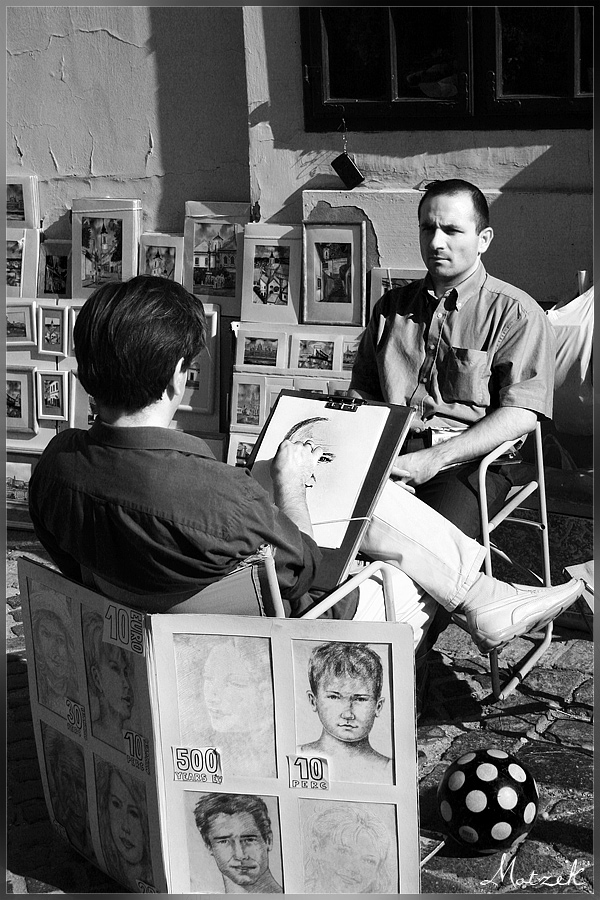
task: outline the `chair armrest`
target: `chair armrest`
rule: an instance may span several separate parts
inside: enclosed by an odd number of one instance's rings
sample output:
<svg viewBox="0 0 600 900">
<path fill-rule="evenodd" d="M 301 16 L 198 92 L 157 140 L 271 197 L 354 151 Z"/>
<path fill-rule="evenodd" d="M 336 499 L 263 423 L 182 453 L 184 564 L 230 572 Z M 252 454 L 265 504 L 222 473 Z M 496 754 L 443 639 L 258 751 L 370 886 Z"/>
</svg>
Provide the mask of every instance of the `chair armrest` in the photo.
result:
<svg viewBox="0 0 600 900">
<path fill-rule="evenodd" d="M 393 588 L 389 572 L 389 563 L 378 560 L 370 563 L 324 598 L 300 617 L 304 619 L 316 619 L 362 583 L 374 576 L 377 572 L 381 572 L 385 608 L 387 621 L 396 621 L 393 597 Z"/>
</svg>

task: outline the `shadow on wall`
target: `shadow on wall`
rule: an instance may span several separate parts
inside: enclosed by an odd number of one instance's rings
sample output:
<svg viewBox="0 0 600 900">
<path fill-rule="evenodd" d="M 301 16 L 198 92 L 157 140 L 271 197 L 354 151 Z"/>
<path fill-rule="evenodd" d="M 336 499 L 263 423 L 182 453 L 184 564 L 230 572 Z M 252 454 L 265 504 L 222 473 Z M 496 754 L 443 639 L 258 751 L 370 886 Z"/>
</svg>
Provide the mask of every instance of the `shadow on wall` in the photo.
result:
<svg viewBox="0 0 600 900">
<path fill-rule="evenodd" d="M 247 98 L 242 13 L 242 7 L 176 7 L 162 6 L 149 8 L 152 35 L 148 48 L 155 54 L 158 88 L 157 106 L 160 135 L 155 141 L 160 151 L 164 180 L 157 220 L 161 230 L 183 232 L 185 201 L 192 200 L 250 201 L 248 158 Z"/>
</svg>

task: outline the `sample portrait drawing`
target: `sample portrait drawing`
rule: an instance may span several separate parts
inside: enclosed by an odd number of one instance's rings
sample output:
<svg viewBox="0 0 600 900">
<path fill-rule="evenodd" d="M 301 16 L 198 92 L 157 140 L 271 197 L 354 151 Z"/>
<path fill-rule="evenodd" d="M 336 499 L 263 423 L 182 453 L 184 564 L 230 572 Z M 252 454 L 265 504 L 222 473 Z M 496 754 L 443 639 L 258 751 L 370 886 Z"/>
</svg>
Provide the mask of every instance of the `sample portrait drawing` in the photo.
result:
<svg viewBox="0 0 600 900">
<path fill-rule="evenodd" d="M 329 370 L 333 370 L 334 342 L 330 341 L 308 340 L 299 340 L 298 368 Z"/>
<path fill-rule="evenodd" d="M 42 722 L 42 738 L 46 771 L 53 817 L 62 828 L 72 846 L 87 857 L 96 862 L 92 842 L 88 811 L 87 786 L 84 756 L 82 749 L 76 742 Z"/>
<path fill-rule="evenodd" d="M 229 223 L 216 223 L 194 222 L 193 262 L 193 291 L 197 294 L 234 297 L 236 292 L 237 237 L 235 224 Z"/>
<path fill-rule="evenodd" d="M 7 250 L 7 286 L 16 287 L 20 287 L 21 283 L 22 267 L 22 261 L 23 243 L 20 241 L 6 240 Z"/>
<path fill-rule="evenodd" d="M 68 712 L 67 699 L 79 703 L 81 698 L 75 647 L 73 640 L 74 626 L 69 598 L 54 591 L 45 590 L 40 596 L 33 595 L 31 605 L 33 641 L 35 653 L 36 676 L 39 702 L 46 707 L 65 718 Z"/>
<path fill-rule="evenodd" d="M 145 787 L 142 781 L 102 759 L 95 758 L 96 788 L 98 815 L 98 826 L 102 851 L 108 873 L 119 882 L 137 893 L 146 886 L 153 886 L 153 873 L 151 860 L 149 826 Z"/>
<path fill-rule="evenodd" d="M 181 739 L 184 745 L 202 748 L 215 747 L 220 753 L 224 782 L 228 776 L 275 777 L 274 701 L 269 640 L 265 638 L 221 635 L 183 635 L 174 635 L 174 644 Z"/>
<path fill-rule="evenodd" d="M 81 274 L 82 287 L 96 287 L 107 282 L 122 281 L 122 260 L 123 220 L 114 218 L 100 218 L 82 217 L 81 232 L 82 241 Z"/>
<path fill-rule="evenodd" d="M 143 271 L 139 274 L 162 277 L 174 280 L 176 256 L 176 248 L 171 246 L 158 246 L 152 245 L 145 248 Z"/>
<path fill-rule="evenodd" d="M 300 810 L 303 821 L 302 845 L 305 892 L 313 894 L 325 893 L 329 894 L 398 893 L 397 845 L 393 807 L 387 808 L 383 805 L 350 802 L 300 801 Z"/>
<path fill-rule="evenodd" d="M 273 849 L 273 828 L 267 805 L 260 796 L 216 793 L 201 796 L 193 810 L 196 826 L 208 851 L 215 861 L 223 880 L 224 893 L 283 893 L 282 886 L 272 873 L 270 866 L 270 855 Z"/>
<path fill-rule="evenodd" d="M 257 304 L 286 306 L 288 302 L 288 294 L 290 255 L 290 245 L 257 245 L 254 254 L 253 270 L 252 301 Z"/>
<path fill-rule="evenodd" d="M 325 757 L 329 762 L 330 779 L 334 781 L 393 784 L 393 765 L 391 757 L 375 749 L 371 743 L 371 731 L 384 706 L 386 698 L 383 692 L 383 667 L 379 654 L 365 643 L 330 642 L 313 647 L 308 663 L 308 687 L 307 696 L 310 707 L 320 723 L 321 733 L 316 740 L 300 744 L 295 752 L 305 757 Z"/>
<path fill-rule="evenodd" d="M 315 302 L 341 303 L 351 304 L 352 300 L 351 277 L 351 255 L 352 245 L 348 243 L 326 243 L 316 242 L 315 247 L 319 262 L 319 272 L 316 278 L 316 285 Z"/>
<path fill-rule="evenodd" d="M 124 752 L 126 748 L 123 736 L 123 730 L 137 730 L 131 720 L 135 705 L 135 675 L 133 667 L 133 654 L 103 639 L 104 620 L 100 614 L 86 609 L 83 616 L 83 637 L 92 734 L 100 740 Z"/>
</svg>

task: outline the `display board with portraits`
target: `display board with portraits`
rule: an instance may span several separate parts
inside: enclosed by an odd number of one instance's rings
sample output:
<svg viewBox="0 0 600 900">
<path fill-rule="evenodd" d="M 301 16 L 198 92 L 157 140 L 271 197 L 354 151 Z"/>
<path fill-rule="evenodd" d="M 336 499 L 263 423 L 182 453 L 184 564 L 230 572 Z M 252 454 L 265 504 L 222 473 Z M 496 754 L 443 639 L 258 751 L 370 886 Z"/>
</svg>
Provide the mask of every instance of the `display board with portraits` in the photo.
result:
<svg viewBox="0 0 600 900">
<path fill-rule="evenodd" d="M 419 890 L 419 845 L 413 635 L 408 624 L 267 618 L 259 615 L 145 614 L 81 587 L 34 561 L 19 560 L 33 720 L 45 796 L 54 829 L 73 847 L 130 891 L 183 894 L 268 893 L 316 894 L 339 893 L 417 894 Z"/>
</svg>

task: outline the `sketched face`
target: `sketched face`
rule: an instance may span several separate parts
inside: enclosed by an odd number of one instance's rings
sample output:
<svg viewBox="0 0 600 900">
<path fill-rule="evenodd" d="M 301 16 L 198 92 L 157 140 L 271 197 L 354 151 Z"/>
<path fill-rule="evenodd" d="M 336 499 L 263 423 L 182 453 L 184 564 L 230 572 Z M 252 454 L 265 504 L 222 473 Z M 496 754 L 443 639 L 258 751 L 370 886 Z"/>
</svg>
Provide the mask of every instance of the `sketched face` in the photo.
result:
<svg viewBox="0 0 600 900">
<path fill-rule="evenodd" d="M 127 787 L 117 774 L 113 773 L 110 780 L 110 787 L 108 805 L 110 832 L 116 847 L 123 859 L 131 865 L 137 865 L 142 861 L 144 854 L 144 833 L 142 825 L 142 813 Z"/>
<path fill-rule="evenodd" d="M 249 663 L 242 657 L 233 643 L 229 642 L 212 647 L 206 661 L 204 671 L 204 697 L 213 728 L 219 733 L 242 732 L 252 732 L 256 730 L 265 713 L 261 700 L 261 692 Z"/>
<path fill-rule="evenodd" d="M 231 815 L 220 813 L 211 820 L 208 838 L 211 852 L 221 873 L 240 887 L 252 886 L 267 872 L 269 866 L 268 855 L 272 847 L 272 839 L 270 834 L 266 841 L 260 832 L 252 815 L 246 812 Z"/>
<path fill-rule="evenodd" d="M 47 668 L 55 678 L 64 678 L 69 674 L 70 664 L 70 657 L 68 643 L 64 628 L 60 620 L 51 613 L 47 613 L 38 625 L 37 632 L 39 647 Z"/>
<path fill-rule="evenodd" d="M 84 762 L 82 755 L 74 750 L 63 748 L 53 769 L 53 776 L 56 787 L 56 798 L 53 802 L 55 817 L 65 828 L 72 842 L 79 847 L 85 843 L 87 824 L 87 804 Z"/>
<path fill-rule="evenodd" d="M 381 854 L 375 841 L 366 831 L 362 831 L 350 840 L 344 840 L 326 845 L 323 864 L 328 872 L 328 892 L 335 893 L 367 893 L 371 891 L 375 879 L 381 862 Z"/>
<path fill-rule="evenodd" d="M 98 666 L 93 667 L 93 675 L 96 687 L 101 694 L 110 711 L 124 721 L 131 716 L 134 700 L 130 666 L 126 653 L 119 648 L 108 644 L 102 646 L 101 654 Z"/>
<path fill-rule="evenodd" d="M 372 683 L 365 679 L 346 676 L 339 677 L 324 675 L 319 684 L 316 696 L 309 690 L 308 697 L 312 708 L 317 713 L 325 731 L 338 740 L 345 742 L 356 742 L 367 738 L 373 726 L 374 720 L 379 715 L 384 703 L 384 698 L 376 698 Z"/>
<path fill-rule="evenodd" d="M 322 451 L 317 464 L 317 472 L 321 469 L 334 461 L 336 456 L 331 445 L 331 438 L 329 424 L 329 419 L 321 417 L 315 417 L 296 424 L 285 436 L 285 439 L 300 443 L 309 442 L 316 446 L 320 446 Z M 315 473 L 311 477 L 313 481 L 317 482 L 317 477 Z"/>
</svg>

